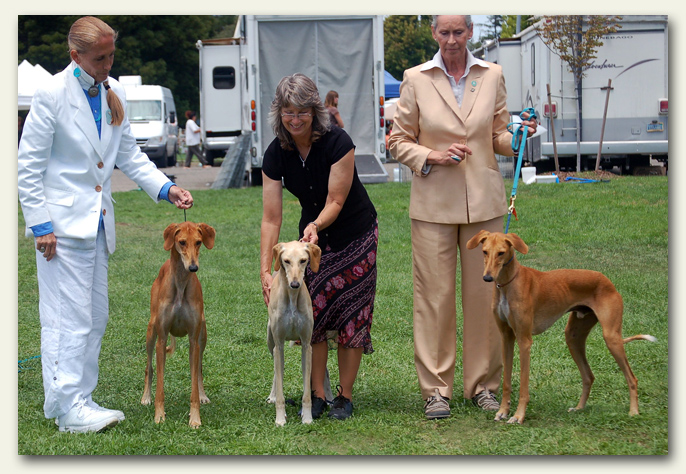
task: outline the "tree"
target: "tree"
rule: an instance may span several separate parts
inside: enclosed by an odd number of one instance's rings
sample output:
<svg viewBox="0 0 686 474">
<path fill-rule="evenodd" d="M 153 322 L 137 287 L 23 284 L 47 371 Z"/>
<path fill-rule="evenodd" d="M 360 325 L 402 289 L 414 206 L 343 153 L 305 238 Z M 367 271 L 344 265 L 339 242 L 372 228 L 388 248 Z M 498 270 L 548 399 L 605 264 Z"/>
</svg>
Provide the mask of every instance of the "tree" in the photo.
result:
<svg viewBox="0 0 686 474">
<path fill-rule="evenodd" d="M 198 54 L 195 44 L 198 39 L 211 39 L 228 26 L 235 25 L 236 16 L 162 15 L 104 15 L 99 17 L 119 33 L 114 64 L 111 76 L 115 78 L 124 75 L 140 75 L 144 84 L 159 84 L 172 89 L 179 117 L 183 117 L 183 112 L 188 109 L 199 110 Z M 66 38 L 71 24 L 81 15 L 19 15 L 18 20 L 18 62 L 26 59 L 33 64 L 39 64 L 52 74 L 59 72 L 69 64 L 70 60 Z"/>
<path fill-rule="evenodd" d="M 577 97 L 577 112 L 576 116 L 577 136 L 577 171 L 581 171 L 581 155 L 580 151 L 581 133 L 581 91 L 582 79 L 585 75 L 585 71 L 596 57 L 597 49 L 603 45 L 602 37 L 615 32 L 621 27 L 617 22 L 621 20 L 622 16 L 609 16 L 591 15 L 587 16 L 573 15 L 562 15 L 560 16 L 544 16 L 542 21 L 537 27 L 537 31 L 545 44 L 567 64 L 569 70 L 573 75 Z"/>
<path fill-rule="evenodd" d="M 532 25 L 534 21 L 534 17 L 531 15 L 503 15 L 500 26 L 501 26 L 500 38 L 511 38 L 517 34 L 517 19 L 519 18 L 520 23 L 519 28 L 519 32 L 520 32 Z"/>
<path fill-rule="evenodd" d="M 392 15 L 384 19 L 384 56 L 385 68 L 390 74 L 398 79 L 402 78 L 405 70 L 430 60 L 435 54 L 438 49 L 437 44 L 433 38 L 431 31 L 432 16 L 428 15 Z"/>
</svg>

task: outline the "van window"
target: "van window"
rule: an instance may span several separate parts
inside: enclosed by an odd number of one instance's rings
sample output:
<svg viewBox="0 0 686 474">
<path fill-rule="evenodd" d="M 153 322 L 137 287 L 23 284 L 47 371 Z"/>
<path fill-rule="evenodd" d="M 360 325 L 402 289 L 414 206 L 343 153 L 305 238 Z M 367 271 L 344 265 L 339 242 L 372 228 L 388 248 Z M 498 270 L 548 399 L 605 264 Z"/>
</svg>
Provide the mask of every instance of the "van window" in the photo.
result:
<svg viewBox="0 0 686 474">
<path fill-rule="evenodd" d="M 234 89 L 236 80 L 235 77 L 235 67 L 215 67 L 213 70 L 213 87 L 216 89 Z"/>
<path fill-rule="evenodd" d="M 129 100 L 127 103 L 127 114 L 130 121 L 139 121 L 162 120 L 162 104 L 160 101 L 148 100 Z"/>
</svg>

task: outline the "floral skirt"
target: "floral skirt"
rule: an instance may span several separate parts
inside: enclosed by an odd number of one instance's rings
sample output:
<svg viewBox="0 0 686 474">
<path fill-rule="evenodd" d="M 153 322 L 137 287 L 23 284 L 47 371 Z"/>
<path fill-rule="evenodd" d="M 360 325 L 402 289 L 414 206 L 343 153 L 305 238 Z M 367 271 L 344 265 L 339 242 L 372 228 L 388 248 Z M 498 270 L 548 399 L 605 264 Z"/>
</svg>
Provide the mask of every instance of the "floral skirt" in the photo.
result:
<svg viewBox="0 0 686 474">
<path fill-rule="evenodd" d="M 317 274 L 307 268 L 306 281 L 313 303 L 314 327 L 312 338 L 312 344 L 324 342 L 331 333 L 337 334 L 336 342 L 346 348 L 355 348 L 364 347 L 364 354 L 371 354 L 373 350 L 370 334 L 375 297 L 377 276 L 376 261 L 378 241 L 378 221 L 369 231 L 342 250 L 335 252 L 328 247 L 322 250 L 320 266 Z"/>
</svg>

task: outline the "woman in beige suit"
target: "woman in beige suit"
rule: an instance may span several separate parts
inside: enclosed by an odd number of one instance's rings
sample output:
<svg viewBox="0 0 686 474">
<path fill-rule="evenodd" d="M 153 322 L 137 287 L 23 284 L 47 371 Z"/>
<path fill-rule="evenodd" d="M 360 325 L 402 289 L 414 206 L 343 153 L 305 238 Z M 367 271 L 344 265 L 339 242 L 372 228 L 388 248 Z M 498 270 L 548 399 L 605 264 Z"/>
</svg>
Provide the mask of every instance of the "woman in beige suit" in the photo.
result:
<svg viewBox="0 0 686 474">
<path fill-rule="evenodd" d="M 456 357 L 456 277 L 458 249 L 460 254 L 463 325 L 463 374 L 464 396 L 485 410 L 497 410 L 499 405 L 493 393 L 499 388 L 502 368 L 500 336 L 490 311 L 492 286 L 482 282 L 483 258 L 480 252 L 466 250 L 466 242 L 480 230 L 501 231 L 507 207 L 505 191 L 495 153 L 512 157 L 511 133 L 506 130 L 510 119 L 506 106 L 506 90 L 501 67 L 475 58 L 467 49 L 467 43 L 474 33 L 470 16 L 442 16 L 434 16 L 432 34 L 440 49 L 431 61 L 405 71 L 389 144 L 390 153 L 414 172 L 410 202 L 414 289 L 414 327 L 415 361 L 426 418 L 447 418 L 450 413 L 449 401 L 452 397 Z M 524 121 L 532 135 L 535 131 L 536 122 Z"/>
</svg>

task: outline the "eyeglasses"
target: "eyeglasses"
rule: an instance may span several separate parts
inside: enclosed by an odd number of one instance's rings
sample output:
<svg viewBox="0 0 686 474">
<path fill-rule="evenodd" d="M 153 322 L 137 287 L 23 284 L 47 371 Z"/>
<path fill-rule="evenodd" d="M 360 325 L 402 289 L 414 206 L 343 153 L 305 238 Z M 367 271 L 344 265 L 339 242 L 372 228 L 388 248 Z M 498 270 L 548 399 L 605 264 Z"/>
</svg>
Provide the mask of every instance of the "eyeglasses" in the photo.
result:
<svg viewBox="0 0 686 474">
<path fill-rule="evenodd" d="M 300 121 L 301 120 L 307 117 L 312 117 L 313 113 L 297 113 L 299 114 L 291 113 L 281 113 L 281 117 L 286 119 L 291 120 L 297 117 Z"/>
</svg>

